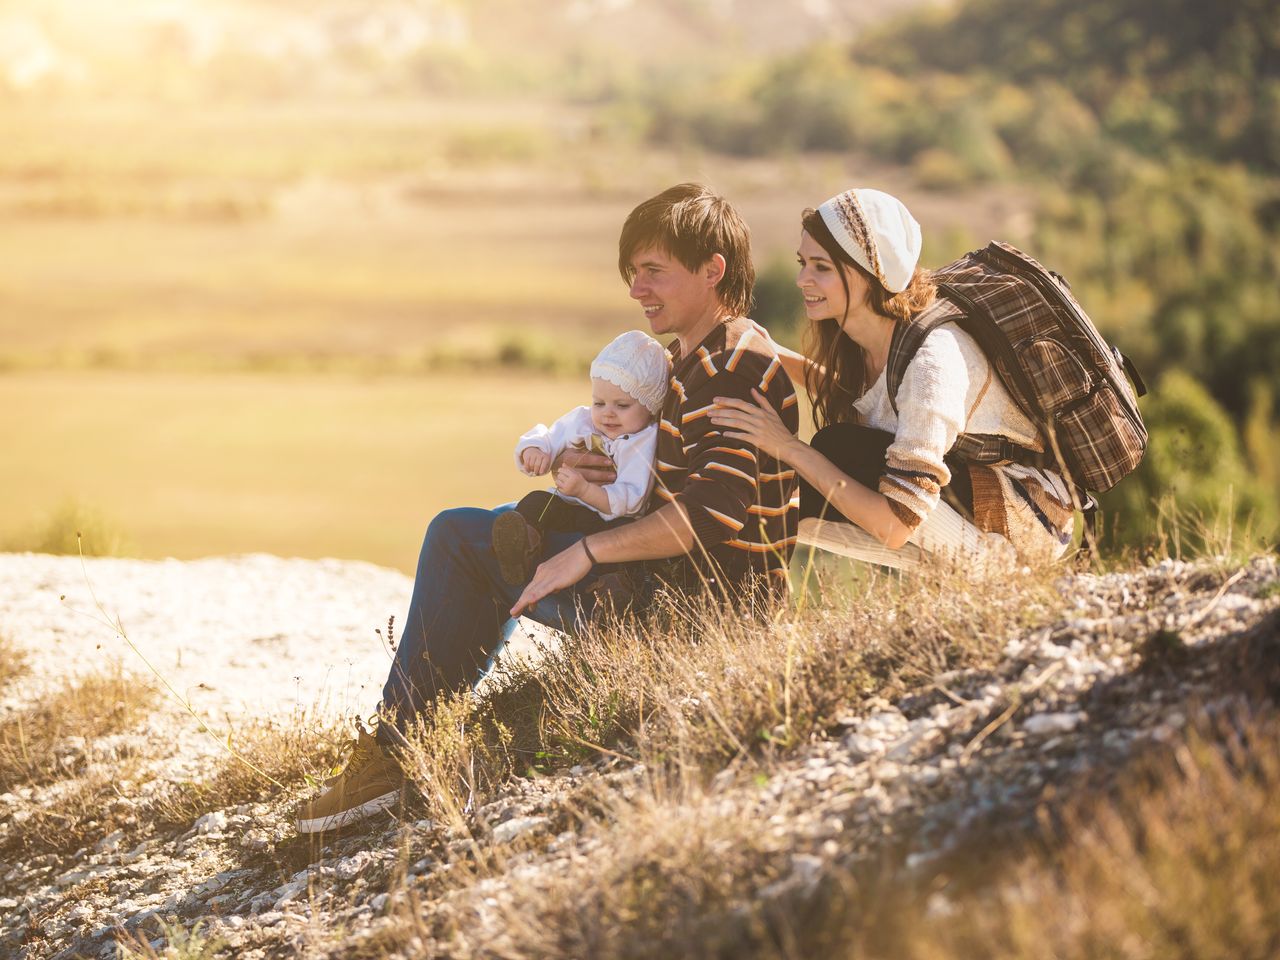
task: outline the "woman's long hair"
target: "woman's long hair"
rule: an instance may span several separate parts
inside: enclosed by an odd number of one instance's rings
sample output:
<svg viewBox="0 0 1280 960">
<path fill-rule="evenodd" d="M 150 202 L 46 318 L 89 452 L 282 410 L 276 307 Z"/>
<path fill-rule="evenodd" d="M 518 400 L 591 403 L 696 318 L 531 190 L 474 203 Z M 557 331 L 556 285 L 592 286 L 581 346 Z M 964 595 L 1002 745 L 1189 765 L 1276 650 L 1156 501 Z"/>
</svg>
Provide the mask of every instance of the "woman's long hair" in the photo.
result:
<svg viewBox="0 0 1280 960">
<path fill-rule="evenodd" d="M 828 318 L 810 323 L 804 342 L 804 353 L 817 364 L 806 368 L 805 385 L 811 404 L 815 427 L 820 428 L 829 424 L 853 421 L 854 415 L 853 404 L 867 389 L 865 351 L 842 330 L 843 318 Z M 809 207 L 802 213 L 802 227 L 826 252 L 837 266 L 846 266 L 857 270 L 867 283 L 867 304 L 877 313 L 899 323 L 908 323 L 936 298 L 936 287 L 931 272 L 917 266 L 906 289 L 896 294 L 889 292 L 878 279 L 854 261 L 835 239 L 818 211 Z M 837 269 L 847 300 L 850 293 L 848 280 L 843 270 Z"/>
</svg>

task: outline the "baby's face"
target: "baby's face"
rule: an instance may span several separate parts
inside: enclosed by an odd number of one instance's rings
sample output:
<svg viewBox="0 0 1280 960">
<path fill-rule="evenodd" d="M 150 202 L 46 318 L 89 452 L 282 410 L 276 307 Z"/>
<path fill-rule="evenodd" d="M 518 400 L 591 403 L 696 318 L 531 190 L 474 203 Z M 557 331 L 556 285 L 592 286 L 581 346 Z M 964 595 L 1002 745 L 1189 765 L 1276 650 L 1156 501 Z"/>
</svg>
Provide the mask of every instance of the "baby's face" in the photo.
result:
<svg viewBox="0 0 1280 960">
<path fill-rule="evenodd" d="M 610 439 L 639 432 L 650 423 L 652 416 L 647 408 L 616 385 L 603 379 L 593 378 L 591 413 L 593 425 L 600 433 Z"/>
</svg>

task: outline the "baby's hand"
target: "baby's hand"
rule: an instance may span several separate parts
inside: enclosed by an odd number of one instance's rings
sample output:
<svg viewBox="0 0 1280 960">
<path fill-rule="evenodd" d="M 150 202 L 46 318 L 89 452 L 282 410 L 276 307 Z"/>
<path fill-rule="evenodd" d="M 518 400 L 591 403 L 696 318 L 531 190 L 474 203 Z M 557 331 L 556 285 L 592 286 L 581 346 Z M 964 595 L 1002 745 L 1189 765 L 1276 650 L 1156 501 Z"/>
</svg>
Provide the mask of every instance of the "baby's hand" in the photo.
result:
<svg viewBox="0 0 1280 960">
<path fill-rule="evenodd" d="M 547 473 L 551 466 L 552 459 L 550 455 L 535 447 L 527 447 L 521 453 L 521 461 L 526 471 L 533 475 L 542 475 Z"/>
<path fill-rule="evenodd" d="M 579 496 L 586 490 L 588 483 L 581 473 L 574 468 L 561 466 L 555 475 L 555 484 L 560 491 L 570 496 Z"/>
</svg>

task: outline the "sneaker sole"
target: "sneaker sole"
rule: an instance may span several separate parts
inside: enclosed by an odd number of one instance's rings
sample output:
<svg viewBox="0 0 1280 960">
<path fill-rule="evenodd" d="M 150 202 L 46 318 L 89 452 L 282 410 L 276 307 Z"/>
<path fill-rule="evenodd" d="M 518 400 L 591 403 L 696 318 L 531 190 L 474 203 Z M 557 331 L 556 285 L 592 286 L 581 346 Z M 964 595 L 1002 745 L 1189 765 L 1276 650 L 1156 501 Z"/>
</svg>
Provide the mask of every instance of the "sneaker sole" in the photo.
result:
<svg viewBox="0 0 1280 960">
<path fill-rule="evenodd" d="M 500 573 L 506 583 L 515 586 L 528 582 L 525 557 L 528 550 L 527 521 L 517 512 L 511 511 L 500 514 L 494 521 L 492 532 L 492 544 L 494 553 L 498 562 Z"/>
<path fill-rule="evenodd" d="M 368 801 L 354 808 L 324 817 L 297 821 L 297 830 L 299 834 L 308 834 L 319 833 L 340 828 L 354 822 L 368 818 L 395 805 L 401 794 L 401 790 L 396 789 Z"/>
</svg>

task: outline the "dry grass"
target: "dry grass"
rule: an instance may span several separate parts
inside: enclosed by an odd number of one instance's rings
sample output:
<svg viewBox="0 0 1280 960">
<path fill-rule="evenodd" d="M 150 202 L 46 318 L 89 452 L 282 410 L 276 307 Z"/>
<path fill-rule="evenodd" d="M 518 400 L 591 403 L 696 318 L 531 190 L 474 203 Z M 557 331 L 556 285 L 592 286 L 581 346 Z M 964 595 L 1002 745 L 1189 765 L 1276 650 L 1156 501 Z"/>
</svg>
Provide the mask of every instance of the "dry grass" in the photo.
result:
<svg viewBox="0 0 1280 960">
<path fill-rule="evenodd" d="M 158 699 L 156 692 L 150 685 L 117 670 L 113 673 L 92 675 L 67 683 L 33 705 L 0 721 L 0 792 L 7 792 L 17 786 L 46 783 L 64 776 L 79 765 L 92 761 L 92 741 L 136 727 L 152 710 Z M 61 758 L 68 756 L 77 756 L 72 762 Z"/>
<path fill-rule="evenodd" d="M 819 883 L 783 886 L 783 894 L 762 898 L 761 890 L 792 873 L 791 854 L 804 850 L 797 836 L 772 830 L 739 794 L 705 790 L 697 767 L 673 762 L 652 766 L 627 785 L 575 797 L 562 807 L 550 831 L 574 828 L 581 839 L 556 853 L 545 835 L 509 848 L 487 845 L 482 836 L 444 880 L 404 903 L 395 925 L 378 936 L 381 950 L 434 942 L 458 957 L 544 958 L 795 957 L 1036 960 L 1273 957 L 1280 942 L 1280 807 L 1274 800 L 1280 785 L 1280 664 L 1275 613 L 1228 650 L 1217 683 L 1236 705 L 1231 714 L 1200 712 L 1185 738 L 1138 757 L 1105 792 L 1063 796 L 1042 830 L 994 841 L 979 826 L 962 853 L 933 869 L 909 872 L 889 844 L 878 859 L 828 871 Z M 684 747 L 705 727 L 647 725 L 639 738 Z M 924 641 L 949 614 L 918 608 L 903 636 Z M 787 752 L 784 742 L 759 744 L 748 761 L 768 776 Z M 884 693 L 935 661 L 936 652 L 919 664 L 900 662 L 899 671 L 874 676 Z M 679 676 L 685 665 L 669 649 L 667 662 Z M 706 749 L 718 755 L 725 741 L 712 737 Z M 958 658 L 980 659 L 981 643 Z M 524 866 L 531 852 L 542 862 L 536 869 Z"/>
<path fill-rule="evenodd" d="M 0 541 L 0 549 L 9 552 L 28 552 L 50 554 L 96 556 L 126 556 L 135 549 L 116 524 L 101 511 L 77 499 L 67 499 L 45 518 L 25 531 L 20 532 Z"/>
<path fill-rule="evenodd" d="M 184 781 L 161 793 L 149 804 L 149 813 L 160 825 L 187 826 L 204 813 L 244 803 L 259 801 L 279 795 L 282 791 L 272 780 L 284 786 L 284 793 L 293 798 L 305 786 L 315 784 L 332 773 L 339 760 L 343 746 L 350 736 L 338 721 L 314 715 L 300 715 L 280 720 L 268 719 L 252 720 L 227 734 L 227 741 L 239 757 L 223 754 L 216 760 L 211 775 L 200 780 Z"/>
<path fill-rule="evenodd" d="M 99 829 L 114 816 L 127 817 L 128 804 L 118 805 L 119 794 L 115 787 L 135 774 L 140 760 L 136 746 L 128 743 L 103 743 L 104 738 L 136 729 L 156 706 L 159 698 L 153 687 L 118 671 L 71 680 L 31 706 L 0 719 L 0 793 L 16 792 L 24 788 L 41 788 L 39 802 L 23 805 L 14 815 L 14 823 L 22 828 L 8 831 L 0 845 L 0 856 L 8 856 L 15 850 L 70 850 Z"/>
<path fill-rule="evenodd" d="M 647 780 L 638 791 L 597 797 L 596 821 L 579 828 L 600 843 L 567 859 L 556 869 L 521 871 L 519 860 L 491 851 L 493 858 L 476 865 L 457 865 L 448 885 L 467 894 L 480 893 L 486 905 L 478 910 L 475 896 L 452 898 L 444 891 L 445 909 L 427 912 L 407 901 L 394 939 L 431 938 L 449 943 L 458 956 L 527 958 L 544 957 L 733 957 L 762 922 L 761 910 L 751 902 L 757 891 L 785 871 L 788 854 L 745 814 L 724 808 L 694 786 L 660 777 Z"/>
<path fill-rule="evenodd" d="M 337 762 L 345 737 L 338 723 L 309 716 L 251 721 L 224 735 L 238 757 L 223 751 L 208 760 L 209 775 L 187 780 L 168 769 L 175 747 L 171 736 L 140 731 L 141 724 L 159 707 L 160 697 L 151 685 L 118 673 L 89 676 L 68 684 L 0 722 L 0 793 L 14 793 L 18 799 L 11 807 L 9 828 L 0 840 L 0 860 L 30 854 L 66 853 L 120 828 L 127 839 L 151 833 L 186 829 L 201 814 L 239 804 L 269 799 L 284 792 L 292 799 L 304 786 L 328 775 Z"/>
<path fill-rule="evenodd" d="M 645 620 L 600 624 L 548 651 L 536 666 L 513 665 L 488 698 L 455 700 L 426 720 L 409 763 L 437 814 L 446 816 L 488 799 L 506 779 L 516 774 L 553 772 L 595 755 L 618 755 L 656 767 L 679 768 L 697 780 L 732 763 L 751 768 L 786 755 L 873 695 L 892 696 L 948 670 L 991 662 L 1013 630 L 1049 616 L 1058 603 L 1050 570 L 1010 572 L 995 595 L 963 582 L 958 571 L 939 568 L 932 575 L 903 579 L 891 574 L 873 574 L 823 606 L 757 612 L 760 616 L 736 616 L 713 604 L 672 603 Z"/>
<path fill-rule="evenodd" d="M 186 929 L 176 922 L 169 923 L 159 918 L 156 923 L 157 931 L 164 940 L 163 948 L 159 950 L 151 946 L 151 942 L 141 933 L 132 934 L 122 933 L 116 938 L 119 960 L 213 960 L 228 949 L 228 943 L 222 937 L 206 935 L 203 922 L 197 921 L 190 929 Z"/>
<path fill-rule="evenodd" d="M 4 634 L 0 634 L 0 691 L 15 680 L 27 675 L 30 669 L 28 656 L 24 649 Z"/>
<path fill-rule="evenodd" d="M 1209 957 L 1270 958 L 1280 949 L 1280 815 L 1280 725 L 1274 715 L 1245 722 L 1243 728 L 1195 733 L 1159 761 L 1128 776 L 1117 800 L 1078 806 L 1048 854 L 1005 863 L 986 884 L 954 898 L 942 909 L 929 910 L 920 891 L 915 891 L 913 912 L 896 917 L 892 927 L 904 942 L 898 955 L 919 960 L 974 957 L 996 960 L 1147 960 L 1198 960 Z M 853 931 L 843 924 L 827 932 L 829 942 L 838 942 Z"/>
</svg>

